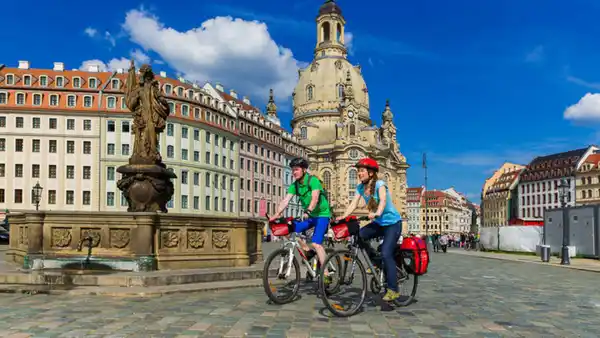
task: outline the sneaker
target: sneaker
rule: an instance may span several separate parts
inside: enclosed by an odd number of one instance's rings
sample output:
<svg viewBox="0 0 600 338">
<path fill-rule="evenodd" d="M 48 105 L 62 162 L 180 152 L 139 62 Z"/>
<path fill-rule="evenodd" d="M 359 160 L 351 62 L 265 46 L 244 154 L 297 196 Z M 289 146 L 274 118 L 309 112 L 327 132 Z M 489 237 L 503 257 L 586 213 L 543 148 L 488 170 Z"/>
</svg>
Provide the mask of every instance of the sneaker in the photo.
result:
<svg viewBox="0 0 600 338">
<path fill-rule="evenodd" d="M 395 300 L 400 296 L 399 292 L 398 292 L 391 290 L 388 289 L 386 293 L 383 298 L 384 301 L 389 302 Z"/>
</svg>

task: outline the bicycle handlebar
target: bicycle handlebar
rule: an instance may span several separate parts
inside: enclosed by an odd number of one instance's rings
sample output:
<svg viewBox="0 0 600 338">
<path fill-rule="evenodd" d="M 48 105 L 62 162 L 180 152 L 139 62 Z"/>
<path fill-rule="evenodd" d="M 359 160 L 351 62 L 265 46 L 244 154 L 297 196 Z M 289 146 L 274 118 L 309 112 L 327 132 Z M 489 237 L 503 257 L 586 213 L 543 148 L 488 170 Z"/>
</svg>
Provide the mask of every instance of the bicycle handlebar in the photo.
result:
<svg viewBox="0 0 600 338">
<path fill-rule="evenodd" d="M 341 224 L 348 221 L 346 220 L 348 219 L 342 219 L 338 221 L 335 220 L 331 222 L 332 225 L 336 225 Z M 362 221 L 367 221 L 369 220 L 368 216 L 360 216 L 355 218 L 357 219 L 355 220 Z M 351 215 L 350 217 L 352 217 Z"/>
</svg>

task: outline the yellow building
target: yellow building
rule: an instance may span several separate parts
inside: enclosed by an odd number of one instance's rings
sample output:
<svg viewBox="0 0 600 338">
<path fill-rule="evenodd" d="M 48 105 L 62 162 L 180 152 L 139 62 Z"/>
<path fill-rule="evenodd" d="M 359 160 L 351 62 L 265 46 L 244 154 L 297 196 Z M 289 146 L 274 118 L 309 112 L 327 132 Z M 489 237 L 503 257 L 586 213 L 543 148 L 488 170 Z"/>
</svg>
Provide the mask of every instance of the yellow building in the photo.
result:
<svg viewBox="0 0 600 338">
<path fill-rule="evenodd" d="M 393 201 L 403 216 L 406 216 L 406 170 L 408 166 L 396 138 L 396 128 L 389 102 L 385 104 L 382 114 L 383 125 L 379 127 L 373 126 L 370 113 L 369 95 L 360 66 L 351 65 L 347 57 L 347 49 L 344 42 L 345 19 L 339 6 L 334 1 L 328 0 L 321 6 L 316 21 L 317 41 L 312 62 L 304 69 L 299 69 L 299 79 L 293 95 L 293 134 L 310 150 L 311 171 L 331 183 L 326 187 L 331 192 L 334 205 L 334 212 L 339 214 L 347 207 L 349 199 L 353 197 L 358 183 L 357 172 L 353 166 L 361 158 L 368 156 L 377 160 L 381 166 L 379 177 L 387 182 L 392 194 Z"/>
<path fill-rule="evenodd" d="M 497 170 L 494 173 L 485 183 L 482 190 L 482 197 L 481 206 L 483 214 L 482 226 L 487 227 L 502 226 L 509 225 L 510 220 L 517 217 L 516 212 L 516 202 L 517 195 L 513 196 L 513 192 L 518 184 L 518 179 L 521 172 L 525 167 L 522 165 L 506 162 Z"/>
<path fill-rule="evenodd" d="M 575 187 L 576 189 L 576 201 L 577 205 L 600 204 L 600 154 L 590 154 L 585 159 L 577 170 L 576 175 Z"/>
</svg>

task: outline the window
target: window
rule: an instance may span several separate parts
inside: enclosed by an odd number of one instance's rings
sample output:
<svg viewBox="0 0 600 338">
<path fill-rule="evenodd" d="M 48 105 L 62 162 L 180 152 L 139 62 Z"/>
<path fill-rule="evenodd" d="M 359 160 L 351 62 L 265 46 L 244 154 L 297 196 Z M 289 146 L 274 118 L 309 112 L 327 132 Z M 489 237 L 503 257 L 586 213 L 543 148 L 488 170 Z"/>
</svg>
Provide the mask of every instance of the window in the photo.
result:
<svg viewBox="0 0 600 338">
<path fill-rule="evenodd" d="M 19 105 L 24 105 L 25 103 L 25 94 L 21 93 L 18 93 L 16 96 L 16 104 Z"/>
<path fill-rule="evenodd" d="M 76 105 L 76 96 L 74 95 L 68 95 L 67 100 L 67 106 L 70 107 L 75 107 Z"/>
<path fill-rule="evenodd" d="M 74 130 L 75 128 L 75 120 L 73 119 L 67 119 L 67 130 Z"/>
<path fill-rule="evenodd" d="M 188 195 L 182 195 L 181 198 L 181 209 L 188 209 Z"/>
<path fill-rule="evenodd" d="M 41 127 L 41 119 L 38 117 L 34 117 L 32 120 L 32 125 L 34 129 L 40 129 Z"/>
<path fill-rule="evenodd" d="M 83 153 L 86 154 L 91 154 L 91 141 L 84 141 L 83 144 Z"/>
<path fill-rule="evenodd" d="M 186 185 L 188 184 L 188 171 L 186 170 L 182 170 L 181 173 L 181 184 Z"/>
<path fill-rule="evenodd" d="M 23 193 L 22 189 L 15 189 L 14 192 L 14 203 L 18 203 L 19 204 L 23 203 Z"/>
<path fill-rule="evenodd" d="M 53 179 L 57 178 L 57 166 L 55 165 L 49 165 L 48 168 L 48 177 Z"/>
<path fill-rule="evenodd" d="M 74 203 L 74 191 L 72 190 L 67 190 L 66 193 L 66 204 L 69 205 L 73 205 Z"/>
<path fill-rule="evenodd" d="M 313 90 L 314 92 L 314 87 L 312 86 L 308 86 L 307 89 L 307 100 L 313 100 L 313 94 L 314 96 Z"/>
<path fill-rule="evenodd" d="M 57 95 L 50 95 L 50 100 L 49 102 L 50 106 L 58 106 L 59 100 L 59 96 Z"/>
<path fill-rule="evenodd" d="M 82 196 L 82 204 L 85 205 L 90 205 L 91 203 L 91 192 L 89 191 L 83 191 Z"/>
<path fill-rule="evenodd" d="M 193 208 L 196 210 L 200 209 L 199 208 L 199 198 L 198 196 L 194 196 L 193 199 Z"/>
<path fill-rule="evenodd" d="M 170 158 L 174 158 L 174 146 L 170 145 L 168 145 L 167 148 L 167 157 Z"/>
<path fill-rule="evenodd" d="M 114 181 L 115 179 L 115 167 L 107 167 L 107 178 L 105 178 L 109 181 Z"/>
<path fill-rule="evenodd" d="M 49 143 L 49 153 L 57 153 L 57 141 L 55 140 L 50 140 Z"/>
<path fill-rule="evenodd" d="M 15 164 L 15 177 L 23 177 L 23 164 Z"/>
<path fill-rule="evenodd" d="M 44 86 L 43 87 L 47 86 L 47 76 L 42 76 L 39 78 L 39 82 L 40 86 Z"/>
<path fill-rule="evenodd" d="M 210 187 L 210 173 L 207 172 L 205 175 L 205 183 L 206 187 Z"/>
<path fill-rule="evenodd" d="M 83 179 L 91 179 L 91 166 L 83 166 Z"/>
<path fill-rule="evenodd" d="M 75 152 L 75 142 L 73 141 L 67 141 L 67 153 L 70 154 L 74 154 Z"/>
<path fill-rule="evenodd" d="M 188 160 L 188 149 L 182 149 L 181 158 L 183 160 Z"/>
<path fill-rule="evenodd" d="M 114 97 L 108 97 L 107 100 L 107 108 L 112 109 L 114 109 L 116 106 L 116 98 Z"/>
<path fill-rule="evenodd" d="M 23 139 L 16 139 L 15 142 L 15 152 L 23 152 L 23 145 L 24 143 Z"/>
<path fill-rule="evenodd" d="M 69 164 L 66 168 L 66 178 L 69 179 L 74 179 L 75 174 L 75 170 L 74 166 L 70 165 Z"/>
<path fill-rule="evenodd" d="M 210 196 L 206 196 L 205 199 L 205 210 L 210 210 Z"/>
<path fill-rule="evenodd" d="M 64 78 L 60 76 L 58 77 L 56 77 L 55 82 L 56 87 L 63 87 L 64 85 Z"/>
<path fill-rule="evenodd" d="M 57 119 L 55 118 L 50 118 L 49 121 L 49 128 L 52 129 L 57 129 Z"/>
<path fill-rule="evenodd" d="M 121 125 L 121 129 L 122 133 L 130 133 L 130 126 L 129 121 L 122 121 Z"/>
<path fill-rule="evenodd" d="M 4 138 L 0 138 L 0 152 L 2 152 L 6 150 L 6 139 Z"/>
<path fill-rule="evenodd" d="M 114 206 L 114 201 L 115 195 L 114 197 L 114 192 L 107 192 L 107 201 L 106 199 L 107 206 Z"/>
<path fill-rule="evenodd" d="M 6 165 L 4 163 L 0 163 L 0 177 L 5 177 L 6 173 Z"/>
<path fill-rule="evenodd" d="M 169 111 L 173 113 L 175 113 L 176 107 L 174 103 L 173 102 L 169 102 L 168 104 L 169 108 Z"/>
<path fill-rule="evenodd" d="M 37 153 L 39 153 L 41 145 L 40 146 L 41 141 L 39 139 L 35 139 L 33 140 L 32 141 L 32 152 Z"/>
<path fill-rule="evenodd" d="M 167 136 L 174 136 L 174 125 L 172 123 L 168 123 L 167 126 Z"/>
<path fill-rule="evenodd" d="M 114 155 L 115 153 L 115 144 L 111 143 L 108 143 L 107 146 L 107 155 Z"/>
<path fill-rule="evenodd" d="M 84 96 L 84 107 L 88 108 L 92 107 L 93 101 L 93 97 L 89 96 Z"/>
<path fill-rule="evenodd" d="M 16 128 L 24 128 L 24 118 L 22 117 L 16 117 Z"/>
<path fill-rule="evenodd" d="M 301 127 L 300 132 L 301 130 L 301 138 L 303 139 L 307 139 L 307 127 Z"/>
<path fill-rule="evenodd" d="M 33 97 L 33 105 L 40 106 L 42 102 L 42 95 L 40 94 L 34 94 Z"/>
<path fill-rule="evenodd" d="M 115 121 L 113 120 L 108 120 L 107 123 L 107 132 L 115 132 Z"/>
<path fill-rule="evenodd" d="M 48 199 L 47 204 L 53 205 L 56 204 L 56 190 L 48 190 Z"/>
<path fill-rule="evenodd" d="M 7 93 L 2 92 L 1 94 L 0 92 L 0 104 L 6 104 L 7 102 Z"/>
<path fill-rule="evenodd" d="M 122 147 L 121 152 L 123 156 L 125 156 L 129 155 L 130 147 L 130 145 L 128 144 L 122 144 Z"/>
<path fill-rule="evenodd" d="M 80 88 L 81 86 L 81 79 L 78 77 L 74 77 L 73 80 L 73 87 L 76 88 Z"/>
<path fill-rule="evenodd" d="M 357 173 L 356 169 L 351 169 L 349 172 L 349 187 L 348 185 L 349 192 L 348 190 L 349 195 L 349 199 L 353 199 L 356 191 L 357 183 Z"/>
<path fill-rule="evenodd" d="M 90 120 L 87 119 L 83 121 L 83 129 L 86 131 L 90 131 L 92 129 L 92 125 L 91 120 Z"/>
</svg>

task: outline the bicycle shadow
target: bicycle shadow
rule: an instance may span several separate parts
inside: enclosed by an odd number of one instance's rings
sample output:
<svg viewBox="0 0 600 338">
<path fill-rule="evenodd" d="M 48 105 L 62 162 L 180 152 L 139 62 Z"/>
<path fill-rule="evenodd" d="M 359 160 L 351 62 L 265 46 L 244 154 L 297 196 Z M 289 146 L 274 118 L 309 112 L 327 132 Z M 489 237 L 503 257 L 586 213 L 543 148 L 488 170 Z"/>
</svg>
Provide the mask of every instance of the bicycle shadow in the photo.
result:
<svg viewBox="0 0 600 338">
<path fill-rule="evenodd" d="M 418 302 L 418 300 L 413 298 L 407 305 L 402 306 L 398 306 L 382 300 L 383 294 L 375 294 L 368 290 L 365 301 L 361 307 L 353 316 L 358 315 L 370 309 L 380 308 L 380 312 L 404 311 L 409 306 Z M 311 281 L 301 280 L 296 297 L 289 302 L 278 306 L 281 306 L 296 302 L 300 300 L 305 296 L 314 296 L 320 299 L 321 297 L 321 293 L 318 289 L 318 285 L 316 281 Z M 320 315 L 326 318 L 344 318 L 342 317 L 338 317 L 329 311 L 326 306 L 323 305 L 318 311 Z M 399 300 L 403 302 L 409 298 L 408 296 L 400 296 Z M 279 305 L 274 303 L 270 300 L 267 300 L 266 304 L 276 306 Z"/>
</svg>

